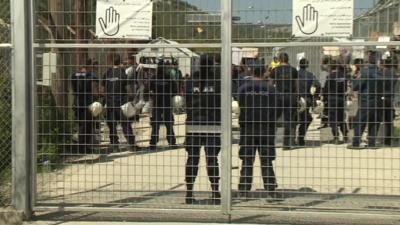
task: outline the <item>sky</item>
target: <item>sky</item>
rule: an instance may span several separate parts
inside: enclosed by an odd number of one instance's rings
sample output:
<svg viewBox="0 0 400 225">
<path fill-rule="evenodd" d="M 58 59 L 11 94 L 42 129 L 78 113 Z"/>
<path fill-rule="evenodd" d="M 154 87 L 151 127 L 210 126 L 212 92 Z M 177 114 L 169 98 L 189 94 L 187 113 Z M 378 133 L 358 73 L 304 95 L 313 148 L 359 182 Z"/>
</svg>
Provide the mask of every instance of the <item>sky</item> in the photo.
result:
<svg viewBox="0 0 400 225">
<path fill-rule="evenodd" d="M 240 22 L 261 23 L 275 23 L 279 24 L 286 23 L 291 23 L 292 19 L 291 13 L 292 3 L 293 0 L 233 0 L 234 16 L 240 16 L 241 18 Z M 186 0 L 187 2 L 196 6 L 203 10 L 216 13 L 220 10 L 220 0 Z M 377 0 L 355 0 L 355 15 L 358 15 L 364 10 L 372 7 Z"/>
</svg>

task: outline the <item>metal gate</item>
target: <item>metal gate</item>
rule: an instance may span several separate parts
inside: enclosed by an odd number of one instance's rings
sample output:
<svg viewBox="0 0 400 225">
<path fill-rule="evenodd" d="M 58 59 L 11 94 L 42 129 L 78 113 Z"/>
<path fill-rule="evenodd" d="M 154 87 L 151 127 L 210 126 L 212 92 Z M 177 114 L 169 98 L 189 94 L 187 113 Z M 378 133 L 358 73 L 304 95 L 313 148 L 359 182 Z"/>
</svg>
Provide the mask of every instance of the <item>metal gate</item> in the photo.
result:
<svg viewBox="0 0 400 225">
<path fill-rule="evenodd" d="M 96 36 L 96 1 L 37 1 L 26 7 L 28 26 L 22 33 L 29 41 L 14 36 L 14 47 L 17 52 L 24 48 L 16 44 L 25 43 L 26 67 L 25 86 L 18 87 L 16 95 L 26 100 L 26 106 L 31 115 L 21 114 L 26 123 L 18 128 L 29 132 L 13 142 L 29 140 L 29 144 L 16 143 L 17 153 L 14 159 L 22 165 L 30 165 L 28 171 L 21 168 L 13 176 L 26 176 L 26 186 L 15 187 L 18 193 L 29 190 L 18 202 L 25 207 L 38 211 L 47 210 L 111 212 L 174 212 L 181 213 L 199 211 L 219 216 L 269 212 L 344 212 L 389 214 L 393 215 L 399 212 L 400 204 L 399 123 L 394 119 L 394 128 L 389 136 L 392 145 L 384 146 L 386 137 L 382 130 L 375 135 L 378 148 L 347 149 L 354 135 L 352 130 L 336 139 L 324 125 L 339 126 L 339 121 L 324 122 L 325 114 L 342 112 L 347 117 L 342 121 L 349 124 L 355 115 L 351 115 L 349 106 L 325 106 L 327 111 L 316 113 L 315 106 L 309 106 L 311 121 L 305 136 L 305 143 L 284 144 L 284 130 L 289 122 L 296 127 L 307 121 L 300 119 L 289 121 L 285 118 L 276 121 L 276 133 L 266 135 L 273 136 L 276 158 L 273 162 L 278 188 L 272 192 L 266 190 L 263 155 L 254 154 L 255 160 L 251 190 L 244 192 L 238 190 L 246 175 L 242 164 L 247 154 L 240 153 L 247 134 L 242 133 L 241 120 L 236 107 L 232 108 L 240 96 L 238 88 L 243 81 L 234 71 L 262 65 L 272 68 L 274 57 L 285 51 L 293 68 L 300 66 L 301 57 L 308 58 L 308 68 L 318 79 L 322 78 L 321 60 L 328 56 L 342 61 L 350 75 L 355 58 L 366 58 L 370 49 L 397 59 L 397 37 L 395 31 L 400 20 L 400 5 L 395 1 L 380 1 L 371 4 L 355 0 L 354 30 L 352 39 L 316 38 L 299 39 L 291 36 L 291 1 L 251 1 L 237 0 L 205 1 L 187 0 L 153 1 L 152 39 L 147 41 L 134 41 L 122 39 L 101 39 Z M 220 125 L 207 126 L 208 131 L 192 130 L 190 113 L 195 109 L 193 97 L 188 90 L 195 76 L 202 76 L 202 67 L 213 64 L 213 77 L 200 78 L 220 85 L 212 101 L 220 101 L 219 105 L 202 104 L 201 114 L 220 113 Z M 143 108 L 133 116 L 128 118 L 121 107 L 132 94 L 129 88 L 115 89 L 115 73 L 126 72 L 123 85 L 129 86 L 129 68 L 134 68 L 136 76 L 143 76 L 133 86 L 143 86 Z M 176 89 L 160 92 L 154 78 L 162 68 L 183 72 Z M 162 97 L 178 95 L 186 98 L 186 107 L 175 108 Z M 99 115 L 89 115 L 87 97 L 101 103 L 104 111 Z M 79 74 L 90 74 L 89 86 L 79 86 Z M 195 198 L 188 196 L 187 189 L 192 187 Z M 357 109 L 355 96 L 353 92 L 353 106 Z M 280 106 L 280 111 L 294 110 Z M 395 104 L 398 98 L 396 88 L 394 100 Z M 389 41 L 379 36 L 393 37 Z M 211 116 L 203 120 L 210 123 Z M 266 217 L 257 222 L 269 221 Z M 362 141 L 369 139 L 364 134 Z M 24 146 L 33 151 L 24 151 Z M 25 68 L 15 68 L 21 72 Z"/>
</svg>

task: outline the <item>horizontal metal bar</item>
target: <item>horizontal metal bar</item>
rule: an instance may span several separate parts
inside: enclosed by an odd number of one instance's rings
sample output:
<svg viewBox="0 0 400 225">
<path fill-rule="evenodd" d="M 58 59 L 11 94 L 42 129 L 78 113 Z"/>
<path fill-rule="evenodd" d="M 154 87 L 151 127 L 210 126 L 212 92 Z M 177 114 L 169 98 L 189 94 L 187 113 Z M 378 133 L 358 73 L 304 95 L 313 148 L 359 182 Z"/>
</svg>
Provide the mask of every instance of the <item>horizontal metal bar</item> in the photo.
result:
<svg viewBox="0 0 400 225">
<path fill-rule="evenodd" d="M 37 43 L 33 44 L 33 48 L 69 48 L 73 49 L 86 48 L 92 49 L 117 48 L 121 49 L 140 48 L 206 48 L 221 48 L 221 43 L 196 43 L 174 44 L 131 44 L 127 43 L 117 44 L 103 43 L 95 44 L 91 43 L 87 44 L 49 43 L 42 44 Z M 266 42 L 244 43 L 232 43 L 232 47 L 296 47 L 312 46 L 317 47 L 341 46 L 345 47 L 358 46 L 396 46 L 400 45 L 400 41 L 382 42 L 375 41 L 363 42 L 310 42 Z M 12 44 L 2 44 L 6 47 L 12 47 Z"/>
<path fill-rule="evenodd" d="M 375 41 L 361 42 L 312 42 L 307 41 L 303 42 L 272 42 L 238 43 L 232 43 L 232 47 L 261 47 L 259 48 L 266 47 L 302 47 L 306 46 L 321 47 L 327 47 L 331 46 L 335 47 L 336 46 L 341 47 L 341 46 L 345 47 L 358 46 L 396 46 L 400 45 L 400 41 L 382 42 Z"/>
<path fill-rule="evenodd" d="M 217 43 L 204 43 L 182 44 L 133 44 L 125 43 L 119 44 L 105 43 L 93 44 L 95 43 L 83 44 L 72 44 L 64 43 L 60 44 L 54 43 L 55 44 L 49 43 L 42 44 L 36 43 L 32 45 L 35 48 L 68 48 L 77 49 L 81 48 L 94 49 L 113 48 L 120 49 L 143 48 L 221 48 L 221 44 Z"/>
<path fill-rule="evenodd" d="M 389 216 L 400 219 L 400 215 L 393 214 L 397 210 L 377 209 L 367 209 L 369 210 L 361 209 L 337 208 L 315 207 L 311 208 L 307 207 L 293 207 L 271 206 L 264 207 L 251 207 L 251 209 L 246 209 L 234 207 L 232 209 L 232 213 L 249 214 L 257 214 L 262 213 L 279 216 L 298 215 L 306 216 L 307 215 L 316 215 L 317 212 L 319 216 L 342 217 L 354 216 L 377 217 L 385 218 Z M 54 206 L 37 206 L 32 209 L 36 212 L 58 211 L 65 212 L 104 212 L 131 213 L 135 213 L 139 212 L 144 213 L 160 213 L 164 212 L 171 213 L 203 213 L 201 212 L 210 213 L 220 213 L 220 210 L 194 209 L 168 209 L 146 208 L 128 208 L 106 207 L 76 207 Z M 279 208 L 285 208 L 285 210 L 280 211 L 276 210 Z M 296 211 L 298 210 L 308 210 L 306 211 Z M 286 209 L 290 208 L 290 210 Z"/>
<path fill-rule="evenodd" d="M 215 213 L 220 213 L 220 209 L 213 209 L 215 210 L 209 209 L 210 210 L 204 209 L 169 209 L 147 208 L 128 208 L 106 207 L 67 207 L 63 206 L 59 205 L 61 206 L 38 206 L 34 207 L 34 211 L 53 211 L 55 210 L 67 212 L 69 211 L 74 212 L 80 211 L 78 212 L 108 212 L 127 213 L 138 212 L 147 213 L 145 212 L 152 213 L 157 212 L 162 213 L 160 212 L 177 213 L 199 213 L 203 212 L 210 213 L 214 212 Z"/>
<path fill-rule="evenodd" d="M 261 213 L 266 212 L 264 213 L 279 215 L 283 216 L 292 214 L 293 215 L 303 215 L 312 214 L 321 216 L 337 216 L 341 217 L 346 216 L 344 217 L 351 216 L 372 216 L 374 217 L 379 216 L 384 218 L 388 216 L 395 216 L 392 218 L 396 218 L 400 219 L 400 214 L 393 214 L 399 212 L 399 210 L 377 209 L 365 209 L 343 208 L 314 207 L 310 208 L 310 207 L 295 206 L 291 207 L 292 206 L 288 206 L 270 205 L 272 206 L 256 207 L 247 207 L 245 210 L 241 207 L 233 207 L 231 211 L 250 214 L 253 213 Z M 277 210 L 282 209 L 284 210 Z"/>
<path fill-rule="evenodd" d="M 0 43 L 0 48 L 12 48 L 12 44 L 10 43 Z"/>
</svg>

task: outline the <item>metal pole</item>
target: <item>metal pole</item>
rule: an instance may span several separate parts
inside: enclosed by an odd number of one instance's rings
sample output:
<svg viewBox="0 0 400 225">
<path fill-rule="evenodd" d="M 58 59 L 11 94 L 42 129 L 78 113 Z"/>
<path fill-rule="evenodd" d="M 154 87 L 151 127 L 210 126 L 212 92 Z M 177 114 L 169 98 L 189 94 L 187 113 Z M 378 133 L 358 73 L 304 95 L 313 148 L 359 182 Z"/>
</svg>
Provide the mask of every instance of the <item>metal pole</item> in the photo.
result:
<svg viewBox="0 0 400 225">
<path fill-rule="evenodd" d="M 30 161 L 30 132 L 30 86 L 31 64 L 30 57 L 31 59 L 29 27 L 29 1 L 21 0 L 13 0 L 11 3 L 12 25 L 12 42 L 13 46 L 12 57 L 12 143 L 13 174 L 12 203 L 17 210 L 24 212 L 25 216 L 29 218 L 31 214 L 30 195 Z"/>
<path fill-rule="evenodd" d="M 232 129 L 231 106 L 231 85 L 232 45 L 232 0 L 222 0 L 221 3 L 222 14 L 221 19 L 221 31 L 222 53 L 221 71 L 222 77 L 222 91 L 221 95 L 222 101 L 221 109 L 222 121 L 222 153 L 221 157 L 222 163 L 221 179 L 222 201 L 222 212 L 229 215 L 231 211 L 231 164 L 232 134 L 231 127 Z"/>
<path fill-rule="evenodd" d="M 30 58 L 26 60 L 31 61 L 30 70 L 30 82 L 31 86 L 30 93 L 31 93 L 30 97 L 31 115 L 30 119 L 31 125 L 30 129 L 31 133 L 30 135 L 31 139 L 30 141 L 31 145 L 30 150 L 31 148 L 30 156 L 32 160 L 29 161 L 31 162 L 30 169 L 31 169 L 30 174 L 31 177 L 30 182 L 31 187 L 30 192 L 30 200 L 31 210 L 33 211 L 36 201 L 36 187 L 37 187 L 36 183 L 37 161 L 36 162 L 37 156 L 37 141 L 38 127 L 36 124 L 38 120 L 37 117 L 37 110 L 35 107 L 37 104 L 37 100 L 36 96 L 37 91 L 36 82 L 36 78 L 37 74 L 35 72 L 35 58 L 34 56 L 35 52 L 35 48 L 33 47 L 34 41 L 34 36 L 35 19 L 35 15 L 34 11 L 35 7 L 35 1 L 30 1 L 29 16 L 30 21 L 29 26 L 30 26 L 29 35 L 29 40 Z"/>
</svg>

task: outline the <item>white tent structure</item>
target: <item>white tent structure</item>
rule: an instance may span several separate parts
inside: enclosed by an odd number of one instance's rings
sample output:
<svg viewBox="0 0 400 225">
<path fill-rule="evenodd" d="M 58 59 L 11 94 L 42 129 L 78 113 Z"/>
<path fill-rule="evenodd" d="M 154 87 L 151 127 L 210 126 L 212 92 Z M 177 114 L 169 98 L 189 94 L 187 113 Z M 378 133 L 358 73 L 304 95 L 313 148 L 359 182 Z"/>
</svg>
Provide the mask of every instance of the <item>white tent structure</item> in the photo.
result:
<svg viewBox="0 0 400 225">
<path fill-rule="evenodd" d="M 178 60 L 179 68 L 183 75 L 189 74 L 190 76 L 197 69 L 200 62 L 200 56 L 187 48 L 180 48 L 169 47 L 165 48 L 147 48 L 143 49 L 137 53 L 136 58 L 138 62 L 141 57 L 152 58 L 157 58 L 162 57 L 167 58 L 174 58 Z M 149 43 L 151 44 L 178 44 L 178 42 L 173 41 L 165 39 L 161 37 Z"/>
</svg>

